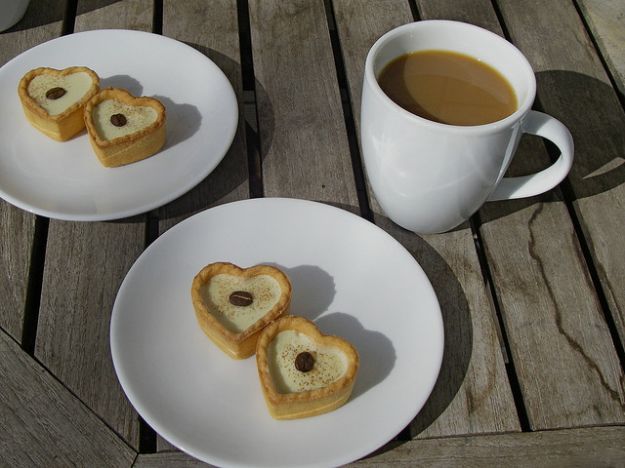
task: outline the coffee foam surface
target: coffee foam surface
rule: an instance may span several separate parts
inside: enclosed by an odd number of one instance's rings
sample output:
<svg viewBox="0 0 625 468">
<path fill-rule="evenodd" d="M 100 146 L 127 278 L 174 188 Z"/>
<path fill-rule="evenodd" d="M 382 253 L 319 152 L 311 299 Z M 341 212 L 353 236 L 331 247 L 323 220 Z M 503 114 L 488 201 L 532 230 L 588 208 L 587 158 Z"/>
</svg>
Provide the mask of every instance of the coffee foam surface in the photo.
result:
<svg viewBox="0 0 625 468">
<path fill-rule="evenodd" d="M 260 275 L 249 278 L 243 278 L 238 276 L 226 274 L 219 274 L 212 277 L 208 283 L 202 290 L 202 296 L 209 309 L 220 323 L 228 329 L 236 333 L 244 331 L 270 311 L 278 302 L 282 293 L 279 283 L 272 277 L 268 275 Z M 252 294 L 253 300 L 251 304 L 245 307 L 232 305 L 229 299 L 231 294 L 236 291 L 245 291 Z"/>
<path fill-rule="evenodd" d="M 158 116 L 156 111 L 152 107 L 146 106 L 130 106 L 114 99 L 106 99 L 93 108 L 93 120 L 97 131 L 102 139 L 110 140 L 136 132 L 148 126 L 156 121 Z M 113 114 L 123 114 L 127 121 L 125 125 L 118 127 L 111 123 L 110 119 Z"/>
<path fill-rule="evenodd" d="M 347 359 L 343 352 L 338 349 L 318 345 L 305 334 L 292 330 L 284 330 L 277 334 L 267 348 L 269 367 L 278 393 L 286 393 L 307 391 L 325 387 L 343 376 L 347 368 Z M 298 371 L 294 364 L 298 354 L 305 351 L 311 353 L 315 362 L 313 368 L 307 372 Z"/>
<path fill-rule="evenodd" d="M 60 114 L 84 97 L 93 83 L 91 76 L 85 72 L 79 72 L 66 75 L 62 75 L 43 74 L 35 76 L 29 83 L 27 89 L 28 95 L 36 101 L 38 105 L 44 109 L 51 116 Z M 50 99 L 46 98 L 46 94 L 51 88 L 60 87 L 65 89 L 66 93 L 61 97 L 57 99 Z"/>
</svg>

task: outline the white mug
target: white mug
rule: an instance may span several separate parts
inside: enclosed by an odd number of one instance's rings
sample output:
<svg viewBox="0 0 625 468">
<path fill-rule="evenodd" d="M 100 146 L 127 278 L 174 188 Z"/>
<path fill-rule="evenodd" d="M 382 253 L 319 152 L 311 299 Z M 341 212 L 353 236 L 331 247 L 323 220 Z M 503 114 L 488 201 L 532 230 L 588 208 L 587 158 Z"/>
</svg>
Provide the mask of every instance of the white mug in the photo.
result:
<svg viewBox="0 0 625 468">
<path fill-rule="evenodd" d="M 0 0 L 0 32 L 10 28 L 22 19 L 29 4 L 29 0 Z"/>
<path fill-rule="evenodd" d="M 573 161 L 573 140 L 567 128 L 553 117 L 531 110 L 536 90 L 535 75 L 528 61 L 517 48 L 501 37 L 477 26 L 453 21 L 429 20 L 406 24 L 390 31 L 377 40 L 368 53 L 364 74 L 361 115 L 361 145 L 367 176 L 376 198 L 385 214 L 397 224 L 420 235 L 448 231 L 468 219 L 484 202 L 533 196 L 552 189 L 567 176 Z M 446 50 L 468 55 L 493 67 L 505 77 L 515 91 L 518 107 L 514 113 L 503 119 L 489 124 L 472 126 L 457 126 L 438 123 L 420 117 L 405 110 L 390 99 L 379 86 L 377 78 L 385 66 L 397 57 L 420 50 Z M 503 178 L 523 133 L 538 135 L 553 142 L 562 152 L 554 164 L 539 172 L 525 177 Z"/>
</svg>

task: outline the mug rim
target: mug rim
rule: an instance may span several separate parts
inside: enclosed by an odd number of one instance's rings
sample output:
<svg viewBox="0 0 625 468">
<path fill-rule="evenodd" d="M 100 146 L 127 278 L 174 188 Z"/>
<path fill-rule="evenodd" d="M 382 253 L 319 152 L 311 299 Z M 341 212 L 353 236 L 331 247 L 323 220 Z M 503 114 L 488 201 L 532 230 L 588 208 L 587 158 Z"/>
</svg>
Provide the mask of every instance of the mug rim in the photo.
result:
<svg viewBox="0 0 625 468">
<path fill-rule="evenodd" d="M 524 54 L 513 44 L 502 37 L 484 28 L 465 22 L 449 20 L 420 20 L 395 27 L 378 38 L 368 52 L 365 63 L 365 82 L 369 82 L 373 91 L 388 105 L 408 118 L 433 129 L 463 133 L 483 133 L 496 131 L 509 127 L 522 118 L 532 107 L 536 92 L 536 80 L 534 71 Z M 476 30 L 489 36 L 510 49 L 526 72 L 530 79 L 527 96 L 523 102 L 519 103 L 518 107 L 513 113 L 502 119 L 485 124 L 465 126 L 440 123 L 421 117 L 405 109 L 394 102 L 381 88 L 373 69 L 373 62 L 380 48 L 392 39 L 411 30 L 434 24 L 445 25 L 460 28 Z M 451 50 L 442 48 L 439 50 Z"/>
</svg>

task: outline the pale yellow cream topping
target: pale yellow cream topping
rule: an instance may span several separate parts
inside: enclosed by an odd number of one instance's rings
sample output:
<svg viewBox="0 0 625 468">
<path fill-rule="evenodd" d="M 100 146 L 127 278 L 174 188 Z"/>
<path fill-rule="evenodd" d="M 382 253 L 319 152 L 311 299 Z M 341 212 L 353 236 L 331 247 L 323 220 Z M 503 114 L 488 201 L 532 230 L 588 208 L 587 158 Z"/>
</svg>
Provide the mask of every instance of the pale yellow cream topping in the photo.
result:
<svg viewBox="0 0 625 468">
<path fill-rule="evenodd" d="M 152 107 L 146 106 L 131 106 L 113 99 L 106 99 L 95 106 L 92 115 L 93 121 L 99 136 L 107 141 L 130 134 L 138 131 L 149 126 L 157 120 L 157 112 Z M 126 119 L 126 124 L 120 127 L 116 126 L 111 123 L 111 116 L 115 114 L 123 114 Z"/>
<path fill-rule="evenodd" d="M 238 276 L 226 274 L 219 274 L 212 277 L 207 286 L 202 289 L 203 298 L 209 309 L 218 320 L 228 329 L 236 333 L 242 332 L 251 326 L 269 312 L 278 302 L 281 296 L 281 289 L 278 281 L 268 275 L 260 275 L 245 279 Z M 230 303 L 230 295 L 236 291 L 245 291 L 251 293 L 253 300 L 251 304 L 246 306 L 237 306 Z"/>
<path fill-rule="evenodd" d="M 277 389 L 278 393 L 287 393 L 307 391 L 325 387 L 343 376 L 347 368 L 347 358 L 340 349 L 318 346 L 314 341 L 304 334 L 291 330 L 286 330 L 277 334 L 268 346 L 267 352 L 270 371 Z M 314 360 L 314 366 L 307 372 L 298 371 L 295 365 L 295 361 L 298 354 L 305 351 L 312 353 Z"/>
<path fill-rule="evenodd" d="M 28 93 L 37 103 L 41 107 L 48 112 L 51 116 L 60 114 L 84 97 L 93 84 L 91 76 L 85 72 L 78 72 L 67 75 L 59 75 L 43 74 L 35 76 L 28 84 Z M 60 87 L 66 90 L 66 93 L 61 97 L 57 99 L 50 99 L 46 98 L 46 94 L 51 88 Z"/>
</svg>

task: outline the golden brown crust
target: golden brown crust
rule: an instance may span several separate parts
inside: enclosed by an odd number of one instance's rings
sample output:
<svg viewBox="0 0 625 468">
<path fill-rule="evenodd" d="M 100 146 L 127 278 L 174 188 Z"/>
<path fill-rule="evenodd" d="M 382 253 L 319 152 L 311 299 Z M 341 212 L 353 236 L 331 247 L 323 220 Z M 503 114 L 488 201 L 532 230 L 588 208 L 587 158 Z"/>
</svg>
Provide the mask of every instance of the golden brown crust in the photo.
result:
<svg viewBox="0 0 625 468">
<path fill-rule="evenodd" d="M 217 262 L 205 266 L 194 278 L 191 289 L 192 300 L 197 320 L 205 334 L 224 352 L 235 359 L 243 359 L 252 355 L 256 350 L 256 345 L 260 332 L 270 323 L 287 312 L 290 305 L 292 288 L 289 279 L 282 271 L 275 267 L 267 265 L 259 265 L 248 268 L 241 268 L 231 263 L 225 262 Z M 219 274 L 226 274 L 248 278 L 260 275 L 268 275 L 275 279 L 280 286 L 281 292 L 280 299 L 266 314 L 251 326 L 239 333 L 235 333 L 224 326 L 211 312 L 202 297 L 201 291 L 210 281 L 212 277 Z"/>
<path fill-rule="evenodd" d="M 136 162 L 156 154 L 164 146 L 166 137 L 166 113 L 165 108 L 161 102 L 154 98 L 146 97 L 135 97 L 126 90 L 119 88 L 105 88 L 92 97 L 87 103 L 84 110 L 84 120 L 92 147 L 104 167 L 116 167 Z M 156 111 L 157 118 L 153 123 L 133 133 L 109 140 L 103 138 L 98 134 L 93 118 L 93 111 L 98 104 L 106 99 L 112 99 L 131 106 L 141 106 L 150 107 Z"/>
<path fill-rule="evenodd" d="M 357 372 L 359 367 L 359 357 L 355 348 L 348 342 L 342 338 L 331 335 L 323 335 L 314 323 L 303 317 L 295 316 L 286 316 L 277 320 L 263 330 L 257 344 L 256 357 L 260 383 L 270 414 L 277 419 L 291 419 L 307 417 L 329 412 L 343 405 L 349 398 L 353 389 Z M 340 349 L 346 356 L 348 365 L 344 375 L 336 381 L 325 387 L 307 391 L 288 393 L 279 393 L 276 389 L 271 376 L 267 350 L 270 343 L 283 330 L 293 330 L 304 334 L 318 344 L 322 344 L 326 347 L 334 347 Z"/>
<path fill-rule="evenodd" d="M 98 91 L 100 81 L 98 75 L 91 69 L 81 66 L 73 66 L 62 70 L 46 67 L 40 67 L 27 72 L 21 79 L 18 86 L 18 94 L 27 120 L 37 129 L 53 139 L 60 141 L 66 141 L 81 131 L 85 126 L 83 115 L 83 110 L 88 100 L 92 98 Z M 37 76 L 47 74 L 59 76 L 69 75 L 81 72 L 87 73 L 92 78 L 92 85 L 81 99 L 59 114 L 51 115 L 34 100 L 28 93 L 28 87 L 31 81 Z"/>
</svg>

